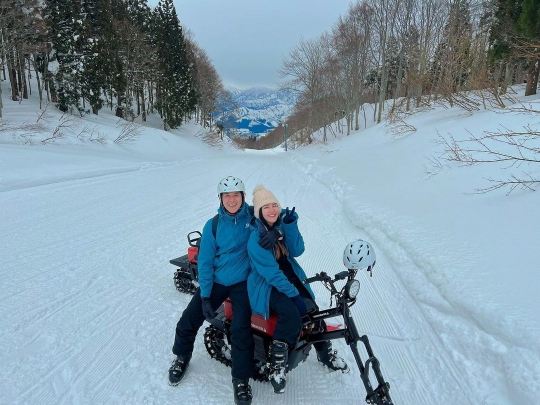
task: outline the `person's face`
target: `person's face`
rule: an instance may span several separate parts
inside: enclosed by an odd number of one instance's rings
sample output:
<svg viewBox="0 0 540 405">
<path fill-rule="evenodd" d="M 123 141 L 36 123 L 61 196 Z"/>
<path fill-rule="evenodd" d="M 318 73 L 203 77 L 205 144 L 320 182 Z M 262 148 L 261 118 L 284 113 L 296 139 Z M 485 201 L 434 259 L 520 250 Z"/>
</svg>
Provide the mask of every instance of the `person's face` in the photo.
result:
<svg viewBox="0 0 540 405">
<path fill-rule="evenodd" d="M 231 214 L 235 214 L 241 209 L 242 205 L 242 192 L 228 192 L 222 194 L 222 201 L 223 205 L 227 211 Z"/>
<path fill-rule="evenodd" d="M 273 225 L 278 219 L 279 217 L 280 211 L 279 207 L 277 203 L 270 203 L 263 206 L 262 207 L 262 213 L 263 217 L 269 225 Z"/>
</svg>

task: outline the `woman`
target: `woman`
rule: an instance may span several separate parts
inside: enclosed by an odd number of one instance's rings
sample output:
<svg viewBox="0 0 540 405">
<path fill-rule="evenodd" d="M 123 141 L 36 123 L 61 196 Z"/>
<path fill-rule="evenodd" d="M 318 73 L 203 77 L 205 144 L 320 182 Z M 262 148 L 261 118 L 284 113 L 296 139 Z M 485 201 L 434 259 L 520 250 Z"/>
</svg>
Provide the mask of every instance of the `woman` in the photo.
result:
<svg viewBox="0 0 540 405">
<path fill-rule="evenodd" d="M 304 298 L 314 303 L 314 295 L 310 287 L 301 282 L 306 279 L 306 274 L 295 259 L 304 252 L 304 240 L 298 228 L 298 216 L 295 212 L 295 208 L 283 210 L 275 196 L 261 185 L 253 190 L 254 214 L 256 218 L 248 243 L 248 253 L 253 267 L 248 278 L 248 290 L 252 312 L 268 318 L 271 312 L 276 313 L 278 318 L 270 348 L 271 382 L 276 393 L 283 393 L 286 383 L 285 375 L 289 347 L 294 348 L 302 326 L 302 317 L 307 311 Z M 330 340 L 314 344 L 319 361 L 333 370 L 349 371 L 345 362 L 333 352 Z"/>
</svg>

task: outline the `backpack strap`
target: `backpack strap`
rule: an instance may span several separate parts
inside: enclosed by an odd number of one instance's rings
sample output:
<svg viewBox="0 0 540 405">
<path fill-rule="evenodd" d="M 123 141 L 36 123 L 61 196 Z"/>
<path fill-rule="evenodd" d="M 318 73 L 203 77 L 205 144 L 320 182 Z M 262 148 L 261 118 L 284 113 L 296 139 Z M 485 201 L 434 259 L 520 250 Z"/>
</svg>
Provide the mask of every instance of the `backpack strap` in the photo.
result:
<svg viewBox="0 0 540 405">
<path fill-rule="evenodd" d="M 217 229 L 219 218 L 219 214 L 216 214 L 212 219 L 212 232 L 214 236 L 215 239 L 216 237 Z"/>
</svg>

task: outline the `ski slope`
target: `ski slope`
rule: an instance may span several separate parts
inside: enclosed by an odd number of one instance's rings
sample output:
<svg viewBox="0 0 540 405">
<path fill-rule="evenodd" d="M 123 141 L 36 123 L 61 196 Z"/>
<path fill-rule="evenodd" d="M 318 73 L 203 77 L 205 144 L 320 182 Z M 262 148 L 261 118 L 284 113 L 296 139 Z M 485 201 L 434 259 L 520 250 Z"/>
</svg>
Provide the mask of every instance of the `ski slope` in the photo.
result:
<svg viewBox="0 0 540 405">
<path fill-rule="evenodd" d="M 201 332 L 198 336 L 193 360 L 185 380 L 177 388 L 168 387 L 166 378 L 177 319 L 191 297 L 175 291 L 172 281 L 174 268 L 167 260 L 184 253 L 187 248 L 186 236 L 189 231 L 201 229 L 206 219 L 214 215 L 218 202 L 215 190 L 217 181 L 228 174 L 241 176 L 250 190 L 260 183 L 276 193 L 284 206 L 297 206 L 307 251 L 300 261 L 308 273 L 342 271 L 341 254 L 346 243 L 357 238 L 371 239 L 365 232 L 349 223 L 340 204 L 329 190 L 282 156 L 238 154 L 230 157 L 213 157 L 211 162 L 195 158 L 174 164 L 20 189 L 0 194 L 4 217 L 2 235 L 9 233 L 8 245 L 2 248 L 0 319 L 2 346 L 11 348 L 1 353 L 2 375 L 0 390 L 9 395 L 3 399 L 12 404 L 159 403 L 224 404 L 232 401 L 230 370 L 210 359 L 205 350 Z M 360 331 L 369 335 L 386 377 L 396 404 L 470 404 L 477 387 L 460 378 L 451 355 L 441 345 L 440 339 L 395 274 L 396 270 L 382 252 L 378 251 L 377 270 L 373 278 L 360 273 L 361 297 L 352 310 Z M 342 341 L 333 343 L 351 366 L 351 374 L 331 373 L 318 364 L 314 356 L 291 373 L 286 393 L 277 398 L 268 384 L 253 382 L 255 403 L 322 404 L 333 402 L 353 403 L 366 396 L 353 358 Z M 328 306 L 329 296 L 323 287 L 314 285 L 320 306 Z"/>
</svg>

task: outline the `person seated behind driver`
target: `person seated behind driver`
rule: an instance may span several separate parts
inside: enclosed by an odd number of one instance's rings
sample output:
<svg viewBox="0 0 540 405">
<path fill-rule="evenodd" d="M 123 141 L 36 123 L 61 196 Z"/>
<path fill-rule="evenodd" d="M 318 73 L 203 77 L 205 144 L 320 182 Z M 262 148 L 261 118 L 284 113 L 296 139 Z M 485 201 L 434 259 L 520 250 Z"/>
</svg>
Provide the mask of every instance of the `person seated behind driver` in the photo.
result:
<svg viewBox="0 0 540 405">
<path fill-rule="evenodd" d="M 267 319 L 272 311 L 277 314 L 277 322 L 270 347 L 271 382 L 276 393 L 283 393 L 286 383 L 286 367 L 289 348 L 294 348 L 301 330 L 302 322 L 301 317 L 308 312 L 303 298 L 314 301 L 314 295 L 310 287 L 302 283 L 307 275 L 295 259 L 304 252 L 304 240 L 298 228 L 298 215 L 293 207 L 292 211 L 282 209 L 275 195 L 261 185 L 254 189 L 253 194 L 254 214 L 256 218 L 248 242 L 248 252 L 251 262 L 252 269 L 248 278 L 248 291 L 252 312 L 260 315 Z M 319 361 L 333 370 L 349 371 L 347 364 L 334 352 L 330 341 L 314 343 Z M 325 331 L 327 326 L 321 322 Z"/>
</svg>

